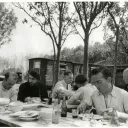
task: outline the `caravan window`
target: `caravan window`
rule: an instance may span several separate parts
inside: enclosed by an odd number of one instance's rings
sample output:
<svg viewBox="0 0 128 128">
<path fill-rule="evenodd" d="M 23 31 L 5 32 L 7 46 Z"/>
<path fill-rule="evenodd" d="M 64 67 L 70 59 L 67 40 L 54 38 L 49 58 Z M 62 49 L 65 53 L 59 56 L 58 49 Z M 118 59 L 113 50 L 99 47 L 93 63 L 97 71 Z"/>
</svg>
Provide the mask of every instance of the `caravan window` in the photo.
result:
<svg viewBox="0 0 128 128">
<path fill-rule="evenodd" d="M 34 68 L 40 68 L 41 62 L 39 61 L 35 61 L 34 64 Z"/>
</svg>

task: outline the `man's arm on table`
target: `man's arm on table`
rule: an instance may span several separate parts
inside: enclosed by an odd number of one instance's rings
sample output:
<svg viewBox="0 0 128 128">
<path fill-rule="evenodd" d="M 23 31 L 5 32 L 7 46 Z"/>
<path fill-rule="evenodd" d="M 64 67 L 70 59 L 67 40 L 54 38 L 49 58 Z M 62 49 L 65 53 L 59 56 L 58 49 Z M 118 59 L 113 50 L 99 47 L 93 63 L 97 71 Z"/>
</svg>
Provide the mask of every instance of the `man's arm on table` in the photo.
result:
<svg viewBox="0 0 128 128">
<path fill-rule="evenodd" d="M 81 91 L 77 91 L 72 95 L 68 101 L 69 106 L 70 105 L 74 105 L 72 104 L 76 105 L 79 105 L 81 100 L 83 99 L 83 96 L 84 94 L 82 90 Z"/>
</svg>

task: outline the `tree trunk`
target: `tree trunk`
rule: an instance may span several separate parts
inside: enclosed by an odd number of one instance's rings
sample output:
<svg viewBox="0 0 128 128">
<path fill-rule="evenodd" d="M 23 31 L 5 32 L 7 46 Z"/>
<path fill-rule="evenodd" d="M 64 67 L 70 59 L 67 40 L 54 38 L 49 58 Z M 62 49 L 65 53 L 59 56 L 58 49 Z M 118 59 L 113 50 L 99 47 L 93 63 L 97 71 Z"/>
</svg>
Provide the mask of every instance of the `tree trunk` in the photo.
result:
<svg viewBox="0 0 128 128">
<path fill-rule="evenodd" d="M 113 77 L 113 84 L 115 85 L 116 74 L 117 64 L 118 51 L 118 47 L 119 33 L 119 26 L 117 26 L 116 29 L 116 38 L 115 49 L 115 53 L 114 64 Z"/>
<path fill-rule="evenodd" d="M 55 84 L 58 80 L 59 75 L 60 63 L 60 55 L 61 47 L 56 48 L 58 49 L 57 57 L 56 64 L 56 68 L 55 77 L 56 75 L 55 80 Z"/>
<path fill-rule="evenodd" d="M 53 90 L 55 83 L 55 71 L 56 59 L 56 54 L 54 42 L 52 42 L 53 44 L 54 55 L 53 59 L 54 57 L 53 64 L 53 77 L 52 86 L 52 90 Z"/>
<path fill-rule="evenodd" d="M 83 73 L 88 79 L 88 62 L 89 64 L 88 55 L 88 46 L 89 36 L 88 32 L 85 33 L 84 46 L 84 58 L 83 69 Z"/>
</svg>

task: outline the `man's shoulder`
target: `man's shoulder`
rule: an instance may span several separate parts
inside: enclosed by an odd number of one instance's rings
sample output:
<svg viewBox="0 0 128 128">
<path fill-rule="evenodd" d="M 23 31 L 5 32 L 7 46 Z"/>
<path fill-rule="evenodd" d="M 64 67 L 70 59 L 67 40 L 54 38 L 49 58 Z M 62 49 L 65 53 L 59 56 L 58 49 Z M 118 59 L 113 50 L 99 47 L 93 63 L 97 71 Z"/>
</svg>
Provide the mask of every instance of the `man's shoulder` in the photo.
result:
<svg viewBox="0 0 128 128">
<path fill-rule="evenodd" d="M 97 97 L 99 95 L 99 91 L 98 90 L 94 90 L 92 94 L 92 97 Z"/>
<path fill-rule="evenodd" d="M 123 95 L 127 94 L 128 96 L 128 92 L 127 91 L 116 86 L 114 86 L 114 89 L 118 95 L 120 93 Z"/>
<path fill-rule="evenodd" d="M 55 85 L 55 86 L 58 85 L 63 84 L 61 85 L 65 84 L 64 80 L 62 80 L 58 81 Z"/>
</svg>

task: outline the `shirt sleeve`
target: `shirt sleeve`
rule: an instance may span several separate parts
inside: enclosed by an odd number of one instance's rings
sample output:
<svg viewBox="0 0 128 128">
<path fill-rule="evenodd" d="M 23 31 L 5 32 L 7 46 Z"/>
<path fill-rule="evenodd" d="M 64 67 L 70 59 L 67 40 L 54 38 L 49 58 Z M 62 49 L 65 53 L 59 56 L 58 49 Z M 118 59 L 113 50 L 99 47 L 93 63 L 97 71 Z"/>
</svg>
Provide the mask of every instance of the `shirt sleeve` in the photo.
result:
<svg viewBox="0 0 128 128">
<path fill-rule="evenodd" d="M 53 98 L 57 98 L 58 92 L 59 88 L 60 90 L 61 83 L 59 82 L 57 83 L 56 83 L 54 87 L 52 92 L 52 96 Z"/>
<path fill-rule="evenodd" d="M 76 92 L 73 96 L 72 95 L 68 101 L 68 104 L 79 104 L 82 96 L 82 93 L 78 92 Z"/>
<path fill-rule="evenodd" d="M 123 94 L 122 92 L 123 96 L 123 102 L 124 108 L 126 113 L 128 114 L 128 92 L 127 92 L 123 90 Z"/>
</svg>

